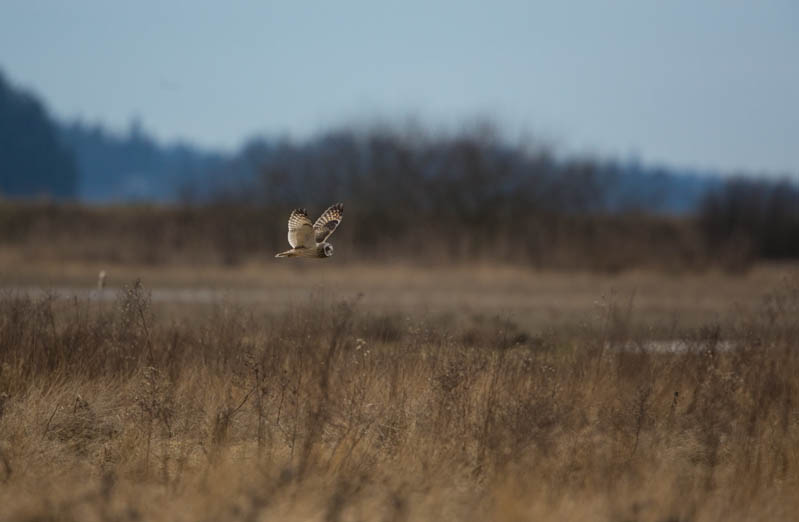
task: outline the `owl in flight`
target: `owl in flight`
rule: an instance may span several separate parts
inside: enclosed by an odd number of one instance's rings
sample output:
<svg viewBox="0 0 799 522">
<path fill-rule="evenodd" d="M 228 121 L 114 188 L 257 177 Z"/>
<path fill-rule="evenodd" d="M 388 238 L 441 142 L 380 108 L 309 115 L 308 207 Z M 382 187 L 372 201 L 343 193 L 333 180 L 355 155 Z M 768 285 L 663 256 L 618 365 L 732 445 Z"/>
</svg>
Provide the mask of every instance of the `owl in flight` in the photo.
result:
<svg viewBox="0 0 799 522">
<path fill-rule="evenodd" d="M 328 208 L 313 224 L 304 208 L 295 209 L 291 212 L 288 222 L 288 241 L 292 249 L 276 254 L 276 258 L 289 257 L 302 257 L 325 258 L 333 255 L 333 246 L 325 240 L 334 232 L 341 221 L 343 216 L 343 204 L 337 203 Z"/>
</svg>

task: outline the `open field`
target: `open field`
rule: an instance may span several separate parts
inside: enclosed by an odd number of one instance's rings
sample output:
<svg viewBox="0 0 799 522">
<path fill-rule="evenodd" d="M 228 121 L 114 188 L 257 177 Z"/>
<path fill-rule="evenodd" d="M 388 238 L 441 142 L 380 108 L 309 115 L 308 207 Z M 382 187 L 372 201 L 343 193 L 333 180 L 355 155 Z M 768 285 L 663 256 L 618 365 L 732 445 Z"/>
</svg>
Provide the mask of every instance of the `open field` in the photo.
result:
<svg viewBox="0 0 799 522">
<path fill-rule="evenodd" d="M 744 275 L 635 272 L 607 275 L 526 271 L 502 267 L 442 268 L 265 263 L 237 269 L 107 266 L 109 288 L 93 291 L 99 267 L 87 264 L 3 265 L 0 304 L 0 520 L 597 520 L 617 521 L 792 520 L 799 506 L 795 493 L 799 487 L 799 288 L 796 266 L 760 266 Z M 689 349 L 676 353 L 640 349 L 652 341 L 679 339 Z"/>
<path fill-rule="evenodd" d="M 799 277 L 799 264 L 761 264 L 743 274 L 732 274 L 717 270 L 668 272 L 645 270 L 630 270 L 614 274 L 579 271 L 538 270 L 493 264 L 448 266 L 435 264 L 430 266 L 344 263 L 338 259 L 321 263 L 314 260 L 293 260 L 289 262 L 267 259 L 237 267 L 168 265 L 137 265 L 25 260 L 0 252 L 0 288 L 36 291 L 51 289 L 66 296 L 76 295 L 113 300 L 117 289 L 139 278 L 151 292 L 156 307 L 176 308 L 169 305 L 208 305 L 222 301 L 246 304 L 252 310 L 276 311 L 306 301 L 311 292 L 321 292 L 331 300 L 358 298 L 363 308 L 411 315 L 468 317 L 474 315 L 504 315 L 526 328 L 537 329 L 555 325 L 584 323 L 605 305 L 612 303 L 633 308 L 632 320 L 654 327 L 670 326 L 694 327 L 727 319 L 736 311 L 750 312 L 760 306 L 765 295 Z M 99 270 L 107 271 L 107 289 L 100 295 L 95 291 Z"/>
</svg>

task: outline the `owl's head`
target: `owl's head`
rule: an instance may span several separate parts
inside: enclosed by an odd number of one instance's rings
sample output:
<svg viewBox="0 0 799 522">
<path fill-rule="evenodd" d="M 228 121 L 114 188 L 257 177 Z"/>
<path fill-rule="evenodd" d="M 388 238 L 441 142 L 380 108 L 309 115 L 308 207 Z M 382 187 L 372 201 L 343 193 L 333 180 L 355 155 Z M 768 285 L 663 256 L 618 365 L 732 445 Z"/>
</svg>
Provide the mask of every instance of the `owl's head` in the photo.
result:
<svg viewBox="0 0 799 522">
<path fill-rule="evenodd" d="M 326 242 L 319 245 L 318 249 L 319 257 L 331 257 L 333 254 L 333 246 L 329 243 Z"/>
</svg>

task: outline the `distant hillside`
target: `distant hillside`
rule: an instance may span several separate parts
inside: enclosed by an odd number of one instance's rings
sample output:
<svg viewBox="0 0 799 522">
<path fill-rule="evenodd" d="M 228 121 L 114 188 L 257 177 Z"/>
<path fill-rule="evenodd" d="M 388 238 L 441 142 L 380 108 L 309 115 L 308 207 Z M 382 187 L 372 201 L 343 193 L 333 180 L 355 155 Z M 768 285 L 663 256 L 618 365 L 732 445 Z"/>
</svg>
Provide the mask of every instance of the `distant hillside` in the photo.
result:
<svg viewBox="0 0 799 522">
<path fill-rule="evenodd" d="M 58 131 L 42 103 L 34 96 L 20 89 L 12 87 L 0 72 L 0 197 L 26 198 L 44 196 L 59 198 L 72 198 L 76 195 L 78 180 L 78 172 L 72 152 L 60 143 Z"/>
<path fill-rule="evenodd" d="M 133 123 L 127 135 L 117 135 L 97 126 L 90 126 L 77 122 L 61 126 L 61 138 L 75 152 L 80 173 L 78 196 L 82 201 L 98 203 L 134 201 L 173 202 L 178 200 L 182 189 L 205 182 L 208 175 L 221 164 L 224 159 L 222 155 L 182 144 L 165 146 L 160 144 L 143 132 L 139 124 Z"/>
</svg>

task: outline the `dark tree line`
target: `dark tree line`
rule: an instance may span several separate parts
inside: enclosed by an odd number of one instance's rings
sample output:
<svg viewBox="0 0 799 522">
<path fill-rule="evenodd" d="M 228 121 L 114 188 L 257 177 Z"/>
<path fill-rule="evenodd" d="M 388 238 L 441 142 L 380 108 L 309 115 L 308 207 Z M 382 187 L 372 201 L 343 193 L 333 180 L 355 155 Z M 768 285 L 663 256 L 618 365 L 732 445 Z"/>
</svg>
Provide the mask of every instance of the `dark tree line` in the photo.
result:
<svg viewBox="0 0 799 522">
<path fill-rule="evenodd" d="M 348 225 L 356 245 L 368 253 L 384 252 L 387 247 L 428 248 L 449 256 L 476 255 L 490 247 L 517 258 L 528 256 L 519 249 L 533 248 L 527 238 L 529 228 L 541 227 L 539 221 L 547 215 L 601 212 L 604 208 L 602 188 L 612 181 L 613 169 L 591 161 L 559 161 L 545 148 L 525 149 L 504 144 L 491 129 L 485 126 L 450 136 L 438 136 L 387 129 L 358 132 L 350 130 L 339 131 L 302 145 L 283 143 L 272 146 L 254 146 L 242 156 L 249 165 L 255 165 L 256 174 L 248 183 L 223 187 L 217 192 L 219 200 L 237 203 L 246 202 L 286 214 L 291 207 L 302 206 L 319 212 L 334 201 L 343 201 L 347 207 Z"/>
<path fill-rule="evenodd" d="M 0 197 L 35 197 L 42 196 L 60 198 L 71 198 L 75 197 L 78 181 L 78 172 L 72 152 L 60 142 L 57 130 L 41 103 L 35 98 L 9 85 L 0 73 Z"/>
<path fill-rule="evenodd" d="M 786 180 L 772 181 L 734 178 L 720 188 L 709 193 L 704 200 L 700 212 L 700 223 L 704 237 L 710 249 L 740 262 L 747 262 L 752 259 L 786 260 L 799 258 L 799 185 Z"/>
</svg>

